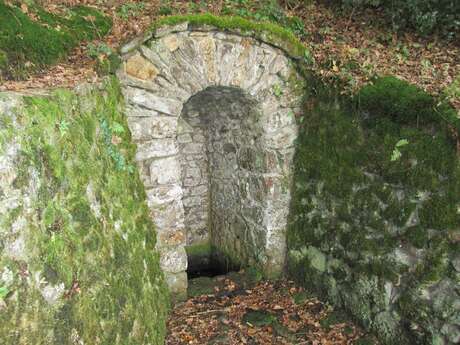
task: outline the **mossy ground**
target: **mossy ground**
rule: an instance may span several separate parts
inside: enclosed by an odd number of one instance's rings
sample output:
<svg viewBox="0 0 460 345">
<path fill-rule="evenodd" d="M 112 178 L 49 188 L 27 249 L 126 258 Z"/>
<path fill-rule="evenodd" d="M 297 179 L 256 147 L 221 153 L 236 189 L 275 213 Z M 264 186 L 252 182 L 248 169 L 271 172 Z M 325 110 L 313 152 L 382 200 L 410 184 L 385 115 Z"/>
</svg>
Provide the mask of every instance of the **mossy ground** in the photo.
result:
<svg viewBox="0 0 460 345">
<path fill-rule="evenodd" d="M 92 8 L 82 6 L 78 6 L 68 9 L 66 15 L 57 15 L 46 12 L 40 7 L 33 4 L 28 7 L 28 14 L 24 13 L 18 6 L 8 4 L 0 0 L 0 57 L 0 77 L 19 79 L 25 77 L 29 73 L 55 63 L 67 55 L 81 40 L 89 40 L 101 37 L 108 33 L 111 28 L 111 19 Z"/>
<path fill-rule="evenodd" d="M 156 235 L 145 200 L 145 193 L 133 161 L 135 150 L 122 110 L 122 101 L 117 82 L 109 81 L 101 91 L 93 90 L 78 97 L 70 91 L 58 91 L 49 98 L 37 97 L 27 98 L 25 108 L 18 115 L 22 130 L 15 133 L 21 144 L 19 173 L 13 184 L 19 190 L 28 190 L 32 181 L 31 205 L 22 204 L 1 217 L 1 229 L 10 229 L 13 223 L 23 218 L 27 257 L 22 260 L 13 260 L 3 254 L 0 258 L 0 271 L 9 270 L 13 275 L 0 317 L 0 337 L 4 344 L 73 344 L 78 341 L 90 344 L 162 344 L 165 333 L 165 319 L 169 302 L 155 247 Z M 52 306 L 44 300 L 45 288 L 63 286 L 62 294 Z M 15 235 L 2 233 L 3 240 Z"/>
</svg>

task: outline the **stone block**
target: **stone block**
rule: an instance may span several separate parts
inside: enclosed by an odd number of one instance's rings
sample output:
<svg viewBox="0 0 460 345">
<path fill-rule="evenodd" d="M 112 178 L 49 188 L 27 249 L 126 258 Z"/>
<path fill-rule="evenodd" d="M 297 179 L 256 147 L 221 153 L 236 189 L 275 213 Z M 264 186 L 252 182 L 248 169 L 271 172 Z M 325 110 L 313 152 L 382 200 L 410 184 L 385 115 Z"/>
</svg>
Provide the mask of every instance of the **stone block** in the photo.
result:
<svg viewBox="0 0 460 345">
<path fill-rule="evenodd" d="M 149 61 L 143 57 L 139 53 L 130 57 L 125 63 L 125 72 L 129 75 L 139 79 L 146 80 L 153 80 L 157 76 L 159 72 L 157 68 Z"/>
<path fill-rule="evenodd" d="M 186 272 L 173 273 L 165 272 L 164 276 L 165 276 L 166 283 L 169 289 L 172 301 L 177 302 L 183 301 L 187 299 L 187 289 L 188 283 L 187 276 Z"/>
<path fill-rule="evenodd" d="M 178 148 L 176 142 L 173 138 L 169 138 L 165 139 L 156 139 L 144 142 L 137 143 L 136 159 L 137 161 L 148 160 L 146 159 L 167 157 L 176 155 L 178 152 Z"/>
<path fill-rule="evenodd" d="M 132 134 L 132 138 L 136 141 L 145 141 L 154 139 L 175 138 L 177 131 L 177 118 L 173 117 L 165 116 L 157 116 L 153 117 L 128 117 L 128 122 L 130 130 Z"/>
<path fill-rule="evenodd" d="M 168 25 L 160 27 L 155 30 L 154 37 L 156 38 L 160 38 L 170 34 L 173 33 L 183 32 L 188 30 L 189 23 L 188 22 L 184 22 L 176 25 Z"/>
<path fill-rule="evenodd" d="M 160 254 L 160 266 L 164 272 L 173 273 L 179 273 L 187 270 L 187 255 L 184 246 L 170 247 L 163 247 L 159 246 Z"/>
<path fill-rule="evenodd" d="M 151 216 L 154 223 L 159 234 L 165 232 L 169 233 L 178 229 L 182 229 L 184 226 L 184 211 L 183 206 L 181 200 L 176 200 L 169 203 L 154 207 L 150 205 L 149 206 L 151 210 Z"/>
<path fill-rule="evenodd" d="M 127 87 L 124 91 L 125 96 L 129 103 L 160 112 L 166 114 L 175 116 L 179 116 L 182 110 L 182 102 L 171 98 L 160 97 L 155 94 L 142 89 L 139 89 L 131 87 Z"/>
<path fill-rule="evenodd" d="M 173 247 L 183 245 L 185 245 L 186 241 L 186 236 L 184 227 L 180 229 L 166 230 L 164 230 L 158 231 L 157 236 L 158 242 L 158 246 L 162 246 L 162 247 L 166 246 Z"/>
<path fill-rule="evenodd" d="M 153 185 L 161 185 L 178 183 L 180 180 L 180 165 L 177 157 L 176 156 L 172 157 L 168 157 L 154 160 L 150 165 L 150 175 L 151 181 Z"/>
<path fill-rule="evenodd" d="M 152 207 L 159 206 L 173 202 L 182 199 L 182 190 L 181 185 L 175 184 L 173 185 L 157 186 L 147 190 L 146 192 L 147 196 L 147 200 L 148 204 Z"/>
</svg>

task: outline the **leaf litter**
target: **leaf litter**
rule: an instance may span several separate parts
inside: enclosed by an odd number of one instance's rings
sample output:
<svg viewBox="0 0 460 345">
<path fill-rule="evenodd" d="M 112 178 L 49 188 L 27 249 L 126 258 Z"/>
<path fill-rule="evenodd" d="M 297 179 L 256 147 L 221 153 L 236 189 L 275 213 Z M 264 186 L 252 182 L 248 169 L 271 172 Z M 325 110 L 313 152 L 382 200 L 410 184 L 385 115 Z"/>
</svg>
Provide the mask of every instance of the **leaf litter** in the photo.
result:
<svg viewBox="0 0 460 345">
<path fill-rule="evenodd" d="M 194 291 L 186 302 L 176 304 L 169 317 L 166 345 L 200 344 L 219 345 L 261 344 L 266 345 L 349 345 L 370 337 L 346 317 L 336 318 L 334 309 L 288 280 L 264 281 L 248 284 L 245 280 L 243 272 L 206 279 L 206 286 L 201 295 Z M 378 344 L 374 340 L 368 344 Z M 215 284 L 210 290 L 211 281 Z M 193 279 L 189 284 L 194 285 Z"/>
</svg>

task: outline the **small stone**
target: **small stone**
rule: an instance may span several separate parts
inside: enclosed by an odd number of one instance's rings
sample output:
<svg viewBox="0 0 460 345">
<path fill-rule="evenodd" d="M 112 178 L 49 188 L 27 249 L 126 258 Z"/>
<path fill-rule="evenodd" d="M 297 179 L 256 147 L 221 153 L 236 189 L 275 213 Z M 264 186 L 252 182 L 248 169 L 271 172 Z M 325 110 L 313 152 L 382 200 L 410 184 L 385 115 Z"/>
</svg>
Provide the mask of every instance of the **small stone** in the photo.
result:
<svg viewBox="0 0 460 345">
<path fill-rule="evenodd" d="M 130 103 L 166 114 L 170 115 L 177 116 L 181 113 L 182 107 L 182 102 L 170 98 L 160 97 L 156 95 L 145 90 L 130 87 L 125 89 L 124 95 Z"/>
<path fill-rule="evenodd" d="M 165 272 L 164 276 L 168 287 L 170 291 L 172 300 L 175 302 L 186 300 L 187 296 L 187 287 L 188 283 L 187 276 L 186 272 L 182 272 L 176 273 Z"/>
<path fill-rule="evenodd" d="M 312 246 L 309 246 L 307 250 L 307 255 L 310 261 L 311 266 L 321 272 L 325 272 L 326 268 L 326 258 L 325 254 L 324 254 L 316 248 Z"/>
<path fill-rule="evenodd" d="M 171 36 L 167 36 L 162 39 L 162 42 L 170 52 L 172 52 L 178 49 L 180 44 L 179 40 L 176 35 L 169 35 Z"/>
<path fill-rule="evenodd" d="M 160 38 L 175 32 L 182 32 L 187 30 L 188 28 L 189 23 L 188 22 L 184 22 L 176 25 L 167 25 L 157 28 L 154 35 L 156 38 Z"/>
<path fill-rule="evenodd" d="M 128 122 L 132 137 L 136 141 L 142 141 L 155 139 L 174 138 L 177 132 L 177 118 L 168 116 L 157 116 L 155 117 L 128 117 Z"/>
<path fill-rule="evenodd" d="M 154 158 L 158 158 L 172 156 L 176 155 L 178 153 L 178 149 L 174 139 L 166 138 L 168 139 L 158 139 L 145 142 L 137 143 L 136 161 L 142 161 L 148 159 Z"/>
<path fill-rule="evenodd" d="M 459 344 L 460 342 L 460 327 L 456 325 L 452 324 L 444 324 L 442 328 L 441 329 L 441 333 L 446 336 L 449 341 L 454 344 Z"/>
<path fill-rule="evenodd" d="M 129 75 L 142 80 L 153 80 L 158 75 L 159 71 L 151 62 L 147 60 L 143 57 L 138 54 L 128 59 L 125 64 L 125 72 Z"/>
<path fill-rule="evenodd" d="M 55 305 L 57 303 L 64 293 L 65 289 L 65 287 L 63 283 L 54 286 L 50 285 L 46 285 L 42 291 L 41 292 L 43 297 L 46 301 L 47 303 L 51 305 Z"/>
</svg>

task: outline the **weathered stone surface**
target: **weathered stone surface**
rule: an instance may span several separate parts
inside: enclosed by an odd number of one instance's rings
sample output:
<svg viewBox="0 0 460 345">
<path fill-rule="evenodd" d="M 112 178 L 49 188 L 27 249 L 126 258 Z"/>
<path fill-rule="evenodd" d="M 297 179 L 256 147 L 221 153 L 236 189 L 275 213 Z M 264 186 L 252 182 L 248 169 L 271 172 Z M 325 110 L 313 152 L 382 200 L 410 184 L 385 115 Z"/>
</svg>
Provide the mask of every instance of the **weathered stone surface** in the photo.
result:
<svg viewBox="0 0 460 345">
<path fill-rule="evenodd" d="M 115 338 L 119 343 L 162 344 L 169 299 L 159 261 L 159 252 L 154 248 L 156 232 L 150 220 L 143 189 L 137 173 L 131 169 L 135 161 L 122 109 L 122 105 L 117 82 L 108 82 L 85 89 L 83 96 L 73 90 L 64 90 L 45 97 L 37 96 L 22 104 L 20 95 L 11 96 L 0 93 L 0 311 L 2 317 L 0 332 L 0 344 L 70 344 L 113 343 Z M 125 133 L 119 137 L 109 137 L 110 129 Z M 111 327 L 106 325 L 120 325 L 120 312 L 127 327 Z M 139 316 L 140 308 L 149 315 L 148 320 Z M 58 128 L 60 124 L 67 124 L 69 128 Z M 136 329 L 141 330 L 135 337 Z"/>
<path fill-rule="evenodd" d="M 299 96 L 293 96 L 288 81 L 291 75 L 296 75 L 293 65 L 280 49 L 235 33 L 206 30 L 195 32 L 184 22 L 176 27 L 165 27 L 157 30 L 153 39 L 143 44 L 126 59 L 125 75 L 119 71 L 128 105 L 129 124 L 137 147 L 137 159 L 145 186 L 152 215 L 159 232 L 159 245 L 174 243 L 180 247 L 186 237 L 187 245 L 210 240 L 209 228 L 213 229 L 211 241 L 224 252 L 237 258 L 244 264 L 258 264 L 269 272 L 280 272 L 283 266 L 285 253 L 285 231 L 290 196 L 289 189 L 293 151 L 292 146 L 297 134 L 294 112 L 299 109 L 290 109 L 290 102 Z M 161 265 L 165 271 L 174 265 L 174 274 L 168 279 L 173 292 L 185 287 L 178 267 L 184 269 L 182 251 L 178 250 L 172 254 L 164 254 Z"/>
<path fill-rule="evenodd" d="M 125 63 L 125 71 L 127 74 L 139 79 L 146 80 L 152 80 L 158 75 L 159 71 L 151 62 L 147 60 L 139 54 L 136 54 L 128 59 Z"/>
<path fill-rule="evenodd" d="M 126 98 L 130 103 L 166 114 L 177 116 L 179 115 L 182 109 L 182 103 L 174 99 L 169 98 L 159 97 L 152 93 L 146 91 L 146 90 L 129 87 L 125 89 L 124 93 Z"/>
<path fill-rule="evenodd" d="M 155 38 L 160 38 L 169 34 L 174 33 L 186 31 L 188 28 L 188 24 L 189 23 L 185 22 L 177 25 L 171 26 L 167 25 L 156 29 L 154 34 Z"/>
<path fill-rule="evenodd" d="M 152 162 L 150 166 L 150 177 L 153 184 L 157 184 L 161 185 L 178 183 L 180 180 L 180 164 L 177 157 L 169 157 L 161 159 L 157 159 Z"/>
<path fill-rule="evenodd" d="M 187 298 L 187 285 L 188 287 L 187 275 L 185 271 L 177 273 L 173 273 L 165 272 L 165 279 L 170 291 L 172 300 L 176 302 L 183 301 Z"/>
<path fill-rule="evenodd" d="M 173 273 L 179 273 L 187 270 L 187 257 L 184 246 L 176 246 L 174 247 L 168 247 L 160 248 L 161 259 L 160 260 L 160 265 L 164 272 Z"/>
<path fill-rule="evenodd" d="M 169 138 L 165 139 L 158 139 L 142 142 L 137 143 L 136 161 L 141 161 L 152 158 L 157 158 L 173 156 L 178 153 L 178 148 L 176 142 L 173 138 Z"/>
<path fill-rule="evenodd" d="M 175 138 L 177 131 L 177 118 L 173 117 L 165 116 L 155 116 L 154 118 L 148 117 L 128 117 L 128 122 L 130 130 L 131 130 L 132 138 L 137 141 L 145 141 L 154 139 Z"/>
</svg>

